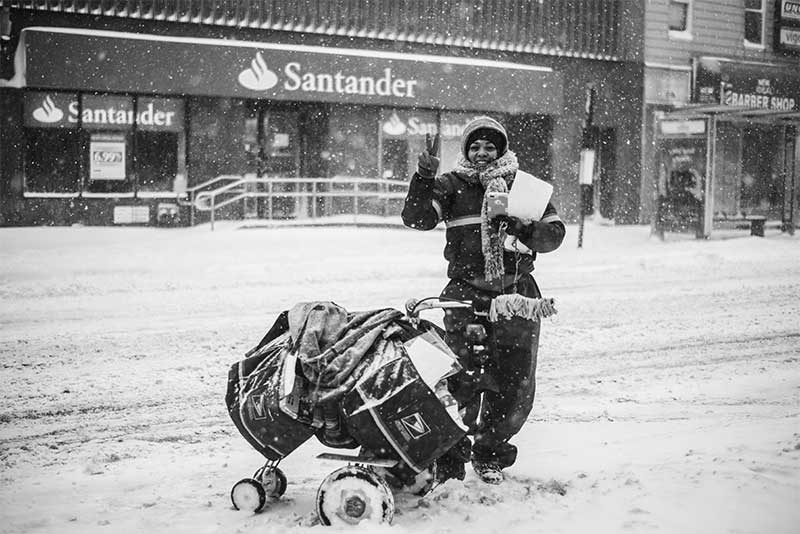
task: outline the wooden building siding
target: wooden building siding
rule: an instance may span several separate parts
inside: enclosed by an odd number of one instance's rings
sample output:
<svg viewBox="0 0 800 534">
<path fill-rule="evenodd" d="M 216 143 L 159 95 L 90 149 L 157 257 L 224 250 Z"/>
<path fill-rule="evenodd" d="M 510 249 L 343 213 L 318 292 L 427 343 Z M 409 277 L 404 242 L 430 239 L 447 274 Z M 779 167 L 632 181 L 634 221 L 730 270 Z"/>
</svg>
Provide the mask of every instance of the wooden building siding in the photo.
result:
<svg viewBox="0 0 800 534">
<path fill-rule="evenodd" d="M 129 18 L 202 25 L 340 36 L 494 50 L 607 60 L 630 60 L 640 56 L 641 33 L 620 31 L 628 16 L 627 0 L 289 0 L 0 0 L 0 5 L 17 9 L 79 14 L 101 17 Z"/>
<path fill-rule="evenodd" d="M 744 0 L 692 0 L 692 36 L 690 40 L 670 37 L 668 29 L 668 12 L 669 0 L 646 0 L 644 41 L 645 45 L 645 60 L 648 64 L 689 66 L 692 58 L 698 56 L 715 56 L 741 60 L 767 61 L 776 58 L 773 48 L 774 30 L 773 26 L 775 3 L 771 0 L 766 0 L 764 42 L 763 50 L 744 45 Z"/>
</svg>

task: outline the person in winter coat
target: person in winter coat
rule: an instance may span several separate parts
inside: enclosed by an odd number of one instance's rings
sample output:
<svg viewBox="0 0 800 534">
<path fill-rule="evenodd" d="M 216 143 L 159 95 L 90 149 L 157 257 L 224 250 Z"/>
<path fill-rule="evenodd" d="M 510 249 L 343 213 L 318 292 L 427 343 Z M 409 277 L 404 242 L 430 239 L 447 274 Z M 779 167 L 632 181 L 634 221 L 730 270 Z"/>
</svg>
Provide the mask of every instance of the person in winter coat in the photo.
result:
<svg viewBox="0 0 800 534">
<path fill-rule="evenodd" d="M 419 156 L 417 172 L 412 177 L 402 213 L 404 225 L 419 230 L 430 230 L 443 221 L 446 227 L 445 257 L 448 262 L 448 283 L 441 293 L 442 298 L 488 303 L 498 295 L 516 293 L 527 297 L 540 298 L 541 294 L 532 274 L 536 254 L 550 252 L 559 247 L 565 235 L 565 227 L 552 203 L 548 204 L 540 221 L 526 221 L 503 215 L 490 219 L 487 198 L 490 192 L 507 192 L 512 186 L 519 167 L 516 155 L 508 149 L 508 138 L 504 126 L 489 117 L 480 117 L 469 123 L 462 134 L 461 155 L 453 171 L 437 176 L 439 137 L 426 139 L 427 150 Z M 464 464 L 470 460 L 476 473 L 487 483 L 500 483 L 504 478 L 501 470 L 515 463 L 517 448 L 508 442 L 522 427 L 533 406 L 540 321 L 519 317 L 503 318 L 494 323 L 475 315 L 471 309 L 456 308 L 446 310 L 444 320 L 448 344 L 457 356 L 464 370 L 450 379 L 448 386 L 458 403 L 475 443 L 466 440 L 437 460 L 437 477 L 441 480 L 465 477 Z M 478 385 L 476 366 L 466 331 L 467 324 L 482 324 L 488 335 L 485 343 L 490 347 L 490 359 L 484 364 L 485 374 Z M 511 251 L 504 248 L 505 234 L 515 236 L 522 245 Z M 484 396 L 485 410 L 478 414 L 479 389 L 491 389 Z"/>
</svg>

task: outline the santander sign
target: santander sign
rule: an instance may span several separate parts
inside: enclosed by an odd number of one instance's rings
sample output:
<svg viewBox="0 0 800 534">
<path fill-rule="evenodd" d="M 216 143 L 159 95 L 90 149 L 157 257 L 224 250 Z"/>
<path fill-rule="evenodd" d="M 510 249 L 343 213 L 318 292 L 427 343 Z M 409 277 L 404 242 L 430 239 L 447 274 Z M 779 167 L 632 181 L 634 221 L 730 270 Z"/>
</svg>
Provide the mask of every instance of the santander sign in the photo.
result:
<svg viewBox="0 0 800 534">
<path fill-rule="evenodd" d="M 282 87 L 285 91 L 293 91 L 369 96 L 388 96 L 404 98 L 416 98 L 415 91 L 418 84 L 418 80 L 397 77 L 391 67 L 385 67 L 379 76 L 344 73 L 340 70 L 335 72 L 317 72 L 305 67 L 299 61 L 287 62 L 283 68 L 284 81 Z M 266 91 L 279 84 L 278 74 L 268 68 L 261 52 L 257 52 L 249 67 L 238 74 L 238 83 L 248 89 L 255 91 Z"/>
<path fill-rule="evenodd" d="M 49 94 L 43 94 L 38 104 L 26 105 L 26 109 L 33 121 L 30 125 L 57 127 L 65 124 L 76 125 L 80 122 L 83 126 L 94 125 L 102 126 L 107 129 L 116 127 L 126 129 L 134 124 L 152 129 L 170 129 L 183 128 L 182 115 L 176 109 L 174 105 L 168 105 L 164 99 L 157 99 L 140 100 L 139 108 L 135 114 L 132 107 L 120 106 L 118 102 L 111 101 L 97 100 L 92 103 L 85 102 L 81 109 L 77 100 L 67 101 L 61 98 L 61 106 L 57 103 L 55 98 Z"/>
</svg>

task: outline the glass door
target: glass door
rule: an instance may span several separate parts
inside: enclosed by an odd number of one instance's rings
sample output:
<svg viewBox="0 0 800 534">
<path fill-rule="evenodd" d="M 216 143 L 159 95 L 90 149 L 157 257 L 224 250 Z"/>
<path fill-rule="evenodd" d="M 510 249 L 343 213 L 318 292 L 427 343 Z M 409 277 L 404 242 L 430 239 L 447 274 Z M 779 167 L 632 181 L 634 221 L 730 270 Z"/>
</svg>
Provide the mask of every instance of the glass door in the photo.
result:
<svg viewBox="0 0 800 534">
<path fill-rule="evenodd" d="M 296 109 L 264 108 L 261 115 L 261 163 L 260 175 L 267 178 L 286 179 L 295 179 L 300 177 L 300 163 L 298 113 Z M 306 200 L 302 195 L 302 184 L 287 182 L 283 184 L 275 184 L 272 189 L 275 194 L 259 207 L 259 216 L 284 219 L 302 217 L 307 210 Z"/>
<path fill-rule="evenodd" d="M 300 144 L 298 120 L 300 116 L 296 108 L 276 106 L 256 101 L 244 123 L 245 129 L 244 141 L 247 154 L 248 168 L 247 173 L 253 177 L 275 179 L 269 184 L 260 182 L 248 186 L 251 191 L 262 193 L 273 192 L 269 195 L 255 197 L 254 201 L 245 203 L 245 217 L 274 218 L 283 219 L 301 217 L 307 212 L 306 201 L 300 194 L 304 186 L 290 181 L 300 177 Z"/>
</svg>

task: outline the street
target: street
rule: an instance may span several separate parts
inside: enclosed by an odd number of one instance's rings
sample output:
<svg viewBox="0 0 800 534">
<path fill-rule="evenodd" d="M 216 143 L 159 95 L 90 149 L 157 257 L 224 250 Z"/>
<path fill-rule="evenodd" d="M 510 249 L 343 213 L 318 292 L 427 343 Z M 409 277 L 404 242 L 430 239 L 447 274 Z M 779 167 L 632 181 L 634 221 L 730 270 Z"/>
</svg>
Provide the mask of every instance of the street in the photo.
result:
<svg viewBox="0 0 800 534">
<path fill-rule="evenodd" d="M 314 495 L 321 478 L 340 465 L 313 457 L 324 448 L 312 439 L 280 464 L 290 482 L 284 498 L 259 515 L 233 511 L 228 494 L 233 483 L 252 474 L 263 462 L 232 425 L 223 403 L 228 369 L 259 341 L 279 312 L 301 301 L 331 300 L 351 311 L 388 307 L 401 309 L 406 299 L 436 295 L 445 282 L 444 232 L 381 228 L 283 228 L 238 230 L 223 223 L 212 233 L 207 226 L 173 230 L 97 227 L 0 229 L 0 360 L 5 401 L 0 413 L 0 532 L 31 534 L 53 532 L 302 532 L 315 527 Z M 392 532 L 460 532 L 468 525 L 476 532 L 704 532 L 797 532 L 800 496 L 800 239 L 771 231 L 761 239 L 741 233 L 703 241 L 671 234 L 664 243 L 649 236 L 649 227 L 587 225 L 583 248 L 576 248 L 577 227 L 571 225 L 562 248 L 537 258 L 535 275 L 544 295 L 555 298 L 558 315 L 543 322 L 536 403 L 530 420 L 514 441 L 520 448 L 519 462 L 507 470 L 508 480 L 498 488 L 481 484 L 469 468 L 465 482 L 450 481 L 426 497 L 398 496 Z"/>
</svg>

